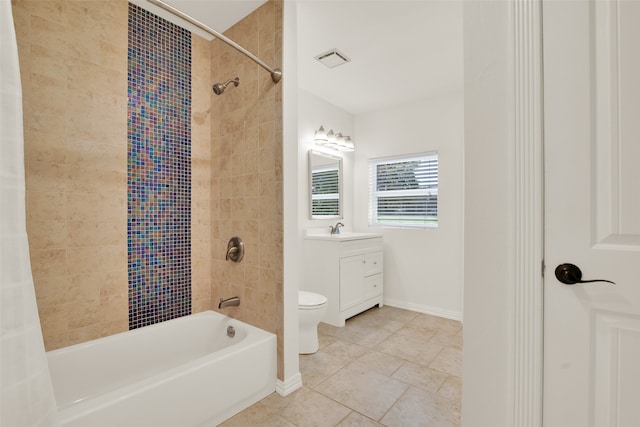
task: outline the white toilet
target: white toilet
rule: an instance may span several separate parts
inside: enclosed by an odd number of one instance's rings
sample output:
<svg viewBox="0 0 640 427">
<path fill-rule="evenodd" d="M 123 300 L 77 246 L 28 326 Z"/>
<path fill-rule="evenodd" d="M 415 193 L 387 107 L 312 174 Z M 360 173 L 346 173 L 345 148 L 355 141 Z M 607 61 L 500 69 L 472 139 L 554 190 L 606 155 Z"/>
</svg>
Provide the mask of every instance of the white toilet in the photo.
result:
<svg viewBox="0 0 640 427">
<path fill-rule="evenodd" d="M 304 291 L 299 291 L 299 354 L 309 354 L 314 353 L 318 350 L 319 346 L 317 330 L 318 323 L 323 319 L 327 309 L 327 298 L 320 294 Z"/>
</svg>

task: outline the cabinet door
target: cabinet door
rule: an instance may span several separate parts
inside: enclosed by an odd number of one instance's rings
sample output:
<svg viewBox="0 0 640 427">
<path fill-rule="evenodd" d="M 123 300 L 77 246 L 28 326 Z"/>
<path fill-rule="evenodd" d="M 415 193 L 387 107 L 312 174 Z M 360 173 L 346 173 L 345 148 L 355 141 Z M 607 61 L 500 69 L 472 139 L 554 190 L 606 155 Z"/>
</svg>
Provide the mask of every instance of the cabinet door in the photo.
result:
<svg viewBox="0 0 640 427">
<path fill-rule="evenodd" d="M 359 255 L 340 259 L 340 309 L 345 310 L 357 304 L 363 300 L 365 293 L 364 286 L 365 264 L 365 259 L 364 255 Z"/>
</svg>

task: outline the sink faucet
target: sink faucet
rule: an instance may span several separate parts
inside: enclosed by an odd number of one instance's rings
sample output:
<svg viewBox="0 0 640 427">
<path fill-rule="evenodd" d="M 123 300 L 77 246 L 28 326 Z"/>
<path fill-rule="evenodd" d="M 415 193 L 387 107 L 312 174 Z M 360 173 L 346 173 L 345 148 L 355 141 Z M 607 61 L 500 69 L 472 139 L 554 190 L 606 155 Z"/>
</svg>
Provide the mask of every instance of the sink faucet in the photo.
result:
<svg viewBox="0 0 640 427">
<path fill-rule="evenodd" d="M 340 234 L 340 227 L 344 227 L 344 224 L 340 222 L 339 222 L 334 226 L 329 226 L 330 228 L 330 234 Z"/>
</svg>

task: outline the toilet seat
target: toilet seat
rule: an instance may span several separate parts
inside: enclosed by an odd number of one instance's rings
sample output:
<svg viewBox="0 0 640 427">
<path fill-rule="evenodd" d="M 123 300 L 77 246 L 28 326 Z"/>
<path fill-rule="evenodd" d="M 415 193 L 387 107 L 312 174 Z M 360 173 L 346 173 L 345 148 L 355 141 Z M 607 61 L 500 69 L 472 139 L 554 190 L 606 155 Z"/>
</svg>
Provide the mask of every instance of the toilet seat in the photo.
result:
<svg viewBox="0 0 640 427">
<path fill-rule="evenodd" d="M 318 309 L 327 304 L 328 299 L 324 296 L 316 293 L 304 291 L 299 291 L 299 309 L 306 310 Z"/>
</svg>

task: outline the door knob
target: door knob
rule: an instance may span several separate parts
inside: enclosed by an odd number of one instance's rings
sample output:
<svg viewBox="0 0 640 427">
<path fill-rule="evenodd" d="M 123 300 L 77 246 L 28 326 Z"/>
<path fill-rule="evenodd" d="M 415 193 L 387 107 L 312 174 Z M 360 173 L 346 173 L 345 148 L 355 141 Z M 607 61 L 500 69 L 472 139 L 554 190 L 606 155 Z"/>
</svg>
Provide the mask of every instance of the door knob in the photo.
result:
<svg viewBox="0 0 640 427">
<path fill-rule="evenodd" d="M 615 284 L 615 282 L 607 280 L 602 279 L 590 280 L 582 280 L 582 273 L 579 267 L 575 265 L 568 263 L 557 265 L 555 271 L 555 275 L 558 280 L 563 284 L 572 285 L 578 283 L 605 282 Z"/>
</svg>

